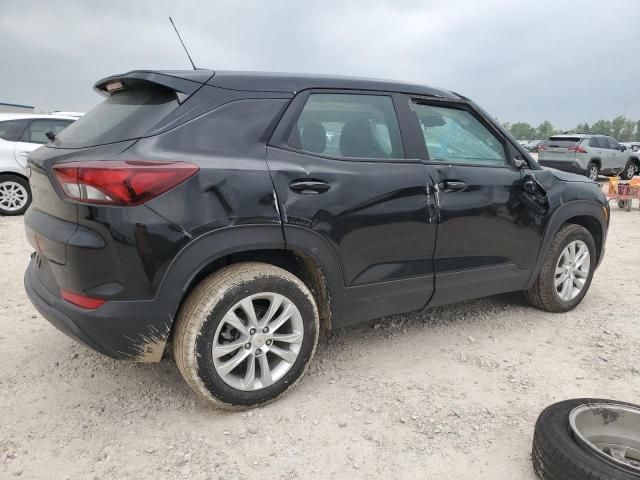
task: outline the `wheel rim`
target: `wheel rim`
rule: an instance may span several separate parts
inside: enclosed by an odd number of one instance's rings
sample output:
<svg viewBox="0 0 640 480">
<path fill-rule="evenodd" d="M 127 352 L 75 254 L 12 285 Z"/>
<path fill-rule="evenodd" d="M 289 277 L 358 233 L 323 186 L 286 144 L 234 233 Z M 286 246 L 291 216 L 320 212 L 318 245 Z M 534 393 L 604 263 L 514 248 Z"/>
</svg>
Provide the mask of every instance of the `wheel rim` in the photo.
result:
<svg viewBox="0 0 640 480">
<path fill-rule="evenodd" d="M 569 422 L 577 443 L 583 448 L 592 451 L 607 462 L 627 467 L 636 472 L 640 472 L 640 408 L 623 405 L 600 403 L 582 405 L 574 409 L 569 416 Z"/>
<path fill-rule="evenodd" d="M 593 180 L 597 180 L 598 176 L 598 169 L 595 167 L 591 167 L 591 168 L 589 172 L 589 178 Z"/>
<path fill-rule="evenodd" d="M 627 177 L 632 179 L 635 174 L 635 166 L 634 164 L 630 164 L 627 168 Z"/>
<path fill-rule="evenodd" d="M 269 386 L 281 379 L 295 363 L 301 349 L 304 333 L 302 317 L 294 303 L 286 297 L 277 293 L 263 292 L 248 296 L 234 305 L 224 316 L 215 333 L 212 349 L 212 357 L 215 370 L 225 383 L 236 389 L 246 391 L 260 390 Z"/>
<path fill-rule="evenodd" d="M 0 206 L 3 210 L 12 212 L 20 210 L 26 205 L 28 198 L 28 193 L 25 187 L 18 183 L 13 181 L 7 181 L 0 183 Z"/>
<path fill-rule="evenodd" d="M 566 301 L 570 301 L 577 297 L 583 289 L 588 278 L 590 266 L 590 254 L 587 246 L 582 240 L 576 240 L 568 244 L 562 252 L 557 262 L 555 274 L 555 285 L 556 291 L 560 299 Z"/>
</svg>

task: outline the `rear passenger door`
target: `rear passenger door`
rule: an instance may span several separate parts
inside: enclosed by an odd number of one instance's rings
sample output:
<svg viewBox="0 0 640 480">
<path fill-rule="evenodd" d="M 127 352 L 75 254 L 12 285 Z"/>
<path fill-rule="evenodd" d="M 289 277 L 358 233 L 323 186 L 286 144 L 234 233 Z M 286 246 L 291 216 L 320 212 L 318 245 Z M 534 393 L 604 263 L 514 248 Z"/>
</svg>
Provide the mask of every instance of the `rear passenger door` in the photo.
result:
<svg viewBox="0 0 640 480">
<path fill-rule="evenodd" d="M 435 207 L 427 192 L 429 184 L 422 160 L 406 150 L 397 116 L 394 95 L 384 92 L 320 91 L 301 92 L 292 102 L 276 130 L 268 148 L 267 159 L 276 189 L 287 243 L 306 241 L 316 249 L 327 243 L 338 260 L 343 291 L 332 299 L 332 307 L 341 310 L 334 313 L 338 323 L 351 323 L 395 312 L 414 310 L 425 306 L 433 291 L 433 253 L 437 225 Z"/>
<path fill-rule="evenodd" d="M 437 188 L 436 196 L 439 209 L 439 224 L 434 259 L 436 273 L 435 292 L 431 305 L 444 304 L 524 288 L 534 267 L 541 239 L 542 221 L 535 221 L 533 211 L 522 199 L 524 172 L 514 166 L 513 159 L 518 153 L 501 132 L 468 103 L 434 99 L 408 98 L 407 105 L 412 114 L 415 134 L 424 151 L 426 169 Z"/>
</svg>

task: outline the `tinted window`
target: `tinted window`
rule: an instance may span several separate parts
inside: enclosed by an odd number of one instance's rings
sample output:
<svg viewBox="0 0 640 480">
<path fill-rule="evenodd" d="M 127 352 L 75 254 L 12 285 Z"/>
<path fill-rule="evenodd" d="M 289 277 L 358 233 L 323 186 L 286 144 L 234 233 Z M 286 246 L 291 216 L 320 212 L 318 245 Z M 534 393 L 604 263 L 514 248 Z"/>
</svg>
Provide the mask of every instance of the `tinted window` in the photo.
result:
<svg viewBox="0 0 640 480">
<path fill-rule="evenodd" d="M 398 124 L 392 100 L 389 96 L 342 94 L 311 94 L 306 103 L 291 134 L 290 145 L 311 153 L 343 158 L 375 158 L 380 159 L 404 157 Z"/>
<path fill-rule="evenodd" d="M 82 117 L 60 135 L 55 146 L 75 148 L 111 143 L 131 139 L 140 138 L 170 112 L 178 106 L 175 92 L 164 89 L 141 89 L 125 90 L 113 94 Z"/>
<path fill-rule="evenodd" d="M 4 121 L 0 122 L 0 138 L 9 141 L 17 141 L 20 137 L 26 126 L 29 121 L 25 119 L 23 120 L 14 120 Z"/>
<path fill-rule="evenodd" d="M 30 124 L 28 128 L 22 136 L 21 141 L 29 143 L 35 143 L 44 144 L 50 141 L 46 135 L 47 132 L 51 132 L 56 136 L 70 124 L 73 122 L 71 120 L 55 119 L 35 119 Z"/>
<path fill-rule="evenodd" d="M 614 139 L 610 137 L 606 137 L 606 138 L 608 142 L 610 150 L 611 149 L 619 150 L 620 148 L 620 146 L 618 142 Z"/>
<path fill-rule="evenodd" d="M 589 146 L 595 148 L 601 148 L 600 146 L 600 142 L 599 142 L 597 137 L 591 137 L 589 141 Z"/>
<path fill-rule="evenodd" d="M 503 144 L 476 117 L 466 110 L 422 104 L 414 104 L 424 137 L 430 160 L 439 162 L 466 163 L 486 165 L 503 165 L 507 163 Z"/>
</svg>

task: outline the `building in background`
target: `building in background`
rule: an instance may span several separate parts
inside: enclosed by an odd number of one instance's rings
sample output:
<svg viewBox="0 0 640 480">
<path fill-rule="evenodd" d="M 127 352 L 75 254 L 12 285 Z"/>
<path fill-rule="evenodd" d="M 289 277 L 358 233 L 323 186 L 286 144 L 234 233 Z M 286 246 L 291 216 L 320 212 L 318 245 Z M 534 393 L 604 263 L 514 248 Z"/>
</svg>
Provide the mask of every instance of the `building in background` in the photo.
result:
<svg viewBox="0 0 640 480">
<path fill-rule="evenodd" d="M 0 102 L 0 113 L 34 113 L 34 106 L 22 105 L 18 104 L 4 103 Z"/>
</svg>

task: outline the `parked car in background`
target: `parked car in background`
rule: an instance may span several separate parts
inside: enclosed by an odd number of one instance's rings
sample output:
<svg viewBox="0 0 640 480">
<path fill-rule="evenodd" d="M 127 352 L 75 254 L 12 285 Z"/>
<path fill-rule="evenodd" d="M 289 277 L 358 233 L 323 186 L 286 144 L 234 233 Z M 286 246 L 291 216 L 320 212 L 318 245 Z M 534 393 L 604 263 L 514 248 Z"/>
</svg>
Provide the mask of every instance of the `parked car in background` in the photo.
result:
<svg viewBox="0 0 640 480">
<path fill-rule="evenodd" d="M 613 138 L 608 136 L 587 134 L 564 134 L 553 136 L 539 148 L 538 157 L 538 163 L 543 166 L 585 175 L 594 180 L 598 179 L 598 174 L 611 175 L 621 172 L 621 178 L 630 179 L 640 170 L 640 157 L 639 153 L 620 144 Z"/>
<path fill-rule="evenodd" d="M 25 114 L 0 114 L 0 215 L 20 215 L 28 208 L 32 196 L 27 173 L 27 157 L 33 150 L 50 141 L 46 134 L 57 135 L 77 118 L 61 115 Z"/>
<path fill-rule="evenodd" d="M 525 147 L 529 152 L 534 153 L 538 153 L 538 150 L 541 145 L 545 143 L 545 140 L 531 140 L 533 141 L 528 142 L 526 146 Z"/>
<path fill-rule="evenodd" d="M 50 114 L 56 116 L 72 117 L 77 119 L 81 117 L 85 114 L 82 112 L 62 111 L 55 111 Z"/>
<path fill-rule="evenodd" d="M 524 291 L 533 307 L 563 313 L 579 305 L 603 256 L 609 221 L 609 206 L 598 184 L 582 176 L 541 168 L 493 118 L 467 98 L 445 90 L 388 81 L 340 77 L 200 71 L 137 71 L 106 78 L 94 86 L 106 99 L 28 159 L 35 198 L 25 217 L 26 236 L 35 251 L 25 276 L 26 292 L 41 314 L 69 336 L 113 358 L 158 362 L 171 335 L 177 365 L 189 385 L 207 401 L 228 406 L 252 406 L 273 400 L 297 382 L 313 356 L 320 331 L 390 315 L 510 291 Z"/>
<path fill-rule="evenodd" d="M 640 151 L 640 142 L 621 142 L 621 145 L 625 146 L 631 151 L 636 152 Z"/>
</svg>

